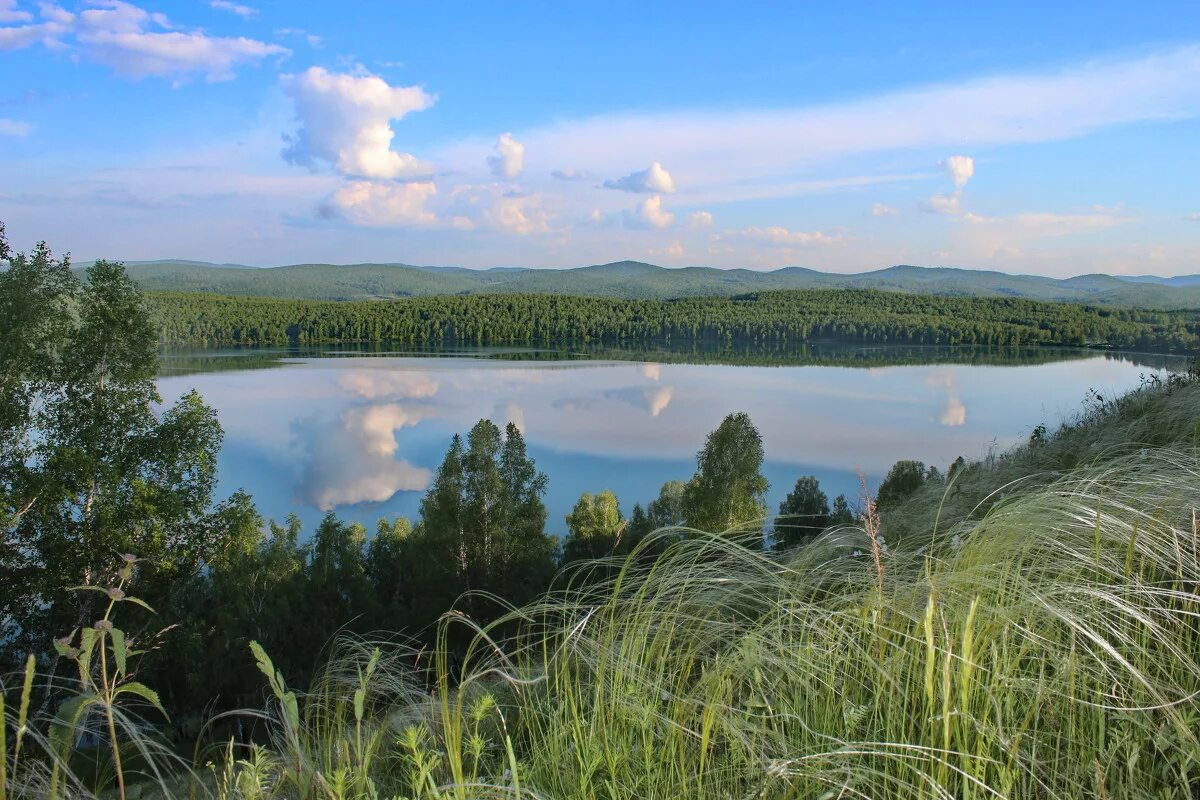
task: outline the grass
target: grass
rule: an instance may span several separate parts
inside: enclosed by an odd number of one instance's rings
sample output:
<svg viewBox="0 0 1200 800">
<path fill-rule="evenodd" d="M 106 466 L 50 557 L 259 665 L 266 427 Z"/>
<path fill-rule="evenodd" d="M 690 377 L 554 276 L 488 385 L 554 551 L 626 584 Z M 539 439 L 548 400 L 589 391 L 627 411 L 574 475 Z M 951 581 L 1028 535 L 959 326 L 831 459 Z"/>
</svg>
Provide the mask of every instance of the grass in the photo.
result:
<svg viewBox="0 0 1200 800">
<path fill-rule="evenodd" d="M 1101 399 L 1073 424 L 1028 446 L 961 471 L 949 485 L 928 486 L 880 519 L 882 540 L 872 539 L 872 525 L 828 531 L 814 543 L 782 557 L 757 552 L 724 535 L 662 533 L 624 561 L 608 565 L 599 583 L 576 571 L 541 601 L 481 630 L 457 612 L 442 620 L 441 646 L 421 655 L 387 643 L 345 642 L 309 696 L 296 697 L 262 652 L 256 654 L 270 685 L 269 746 L 214 748 L 211 767 L 154 784 L 156 794 L 251 799 L 684 798 L 1192 798 L 1200 794 L 1200 449 L 1200 382 L 1182 378 L 1113 400 Z M 13 796 L 45 796 L 14 786 Z"/>
</svg>

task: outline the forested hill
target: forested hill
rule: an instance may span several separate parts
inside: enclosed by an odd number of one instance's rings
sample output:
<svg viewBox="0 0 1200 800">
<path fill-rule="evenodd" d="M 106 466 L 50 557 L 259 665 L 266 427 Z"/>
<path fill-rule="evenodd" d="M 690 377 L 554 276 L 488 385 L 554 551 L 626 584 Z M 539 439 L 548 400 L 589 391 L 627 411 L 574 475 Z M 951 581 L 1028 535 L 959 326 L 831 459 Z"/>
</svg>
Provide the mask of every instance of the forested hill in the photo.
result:
<svg viewBox="0 0 1200 800">
<path fill-rule="evenodd" d="M 765 292 L 738 296 L 632 300 L 533 294 L 443 296 L 384 301 L 342 302 L 235 297 L 184 293 L 155 293 L 148 296 L 163 345 L 292 344 L 369 341 L 417 344 L 544 344 L 574 342 L 652 342 L 657 341 L 796 342 L 820 339 L 883 343 L 1007 346 L 1041 345 L 1094 346 L 1193 353 L 1200 344 L 1200 316 L 1196 312 L 1122 310 L 1009 298 L 964 298 L 845 289 Z"/>
<path fill-rule="evenodd" d="M 145 290 L 199 292 L 225 295 L 334 300 L 391 299 L 402 297 L 459 294 L 555 294 L 658 299 L 705 296 L 727 296 L 751 292 L 789 289 L 858 288 L 967 297 L 1009 297 L 1133 308 L 1200 308 L 1200 276 L 1123 278 L 1106 275 L 1084 275 L 1064 280 L 980 270 L 902 266 L 855 274 L 833 274 L 793 266 L 769 272 L 740 269 L 718 269 L 705 267 L 669 268 L 631 261 L 569 269 L 500 268 L 485 270 L 393 264 L 308 264 L 263 268 L 185 261 L 127 262 L 127 271 Z"/>
</svg>

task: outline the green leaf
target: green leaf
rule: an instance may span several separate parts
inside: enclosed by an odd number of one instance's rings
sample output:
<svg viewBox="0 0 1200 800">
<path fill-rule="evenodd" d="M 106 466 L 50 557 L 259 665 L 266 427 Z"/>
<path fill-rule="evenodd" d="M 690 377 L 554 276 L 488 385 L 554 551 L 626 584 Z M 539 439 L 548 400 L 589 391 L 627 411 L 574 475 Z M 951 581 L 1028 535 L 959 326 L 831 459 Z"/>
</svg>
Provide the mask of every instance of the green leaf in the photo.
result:
<svg viewBox="0 0 1200 800">
<path fill-rule="evenodd" d="M 116 693 L 118 695 L 127 693 L 135 695 L 144 699 L 152 704 L 165 717 L 169 717 L 162 704 L 157 693 L 142 683 L 134 681 L 124 684 L 117 688 Z"/>
<path fill-rule="evenodd" d="M 93 627 L 83 627 L 80 632 L 80 644 L 77 662 L 80 673 L 81 682 L 87 685 L 90 681 L 90 663 L 99 634 Z"/>
<path fill-rule="evenodd" d="M 88 707 L 99 702 L 100 698 L 94 693 L 88 692 L 70 697 L 60 705 L 53 721 L 50 733 L 50 741 L 52 749 L 61 759 L 66 760 L 74 744 L 75 734 L 84 713 Z"/>
<path fill-rule="evenodd" d="M 144 601 L 138 598 L 130 596 L 126 596 L 120 602 L 130 602 L 143 608 L 152 614 L 156 613 L 153 608 Z"/>
<path fill-rule="evenodd" d="M 127 669 L 127 652 L 125 634 L 121 629 L 115 628 L 111 632 L 112 644 L 112 648 L 116 663 L 118 675 L 125 676 Z"/>
<path fill-rule="evenodd" d="M 67 591 L 94 591 L 107 595 L 108 594 L 107 589 L 93 585 L 79 585 L 77 586 L 69 587 Z"/>
</svg>

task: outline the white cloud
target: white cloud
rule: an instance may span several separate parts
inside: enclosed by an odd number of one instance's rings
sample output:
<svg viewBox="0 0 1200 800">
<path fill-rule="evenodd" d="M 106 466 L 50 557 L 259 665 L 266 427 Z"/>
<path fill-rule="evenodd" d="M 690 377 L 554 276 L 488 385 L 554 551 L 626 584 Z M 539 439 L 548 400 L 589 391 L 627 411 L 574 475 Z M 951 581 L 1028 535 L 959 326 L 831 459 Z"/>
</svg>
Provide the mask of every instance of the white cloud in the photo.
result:
<svg viewBox="0 0 1200 800">
<path fill-rule="evenodd" d="M 553 178 L 564 181 L 590 181 L 596 179 L 592 172 L 585 170 L 567 168 L 554 170 L 550 173 Z"/>
<path fill-rule="evenodd" d="M 606 181 L 602 184 L 605 188 L 637 193 L 669 194 L 676 191 L 675 183 L 671 175 L 656 161 L 647 169 L 629 174 L 619 179 Z"/>
<path fill-rule="evenodd" d="M 426 488 L 432 476 L 430 471 L 395 458 L 398 447 L 396 431 L 417 424 L 425 415 L 425 411 L 393 403 L 348 408 L 328 425 L 306 425 L 304 486 L 309 499 L 320 509 L 329 510 L 339 505 L 386 501 L 399 491 L 416 491 Z"/>
<path fill-rule="evenodd" d="M 1128 221 L 1128 217 L 1114 211 L 1097 210 L 1091 212 L 1079 213 L 1024 212 L 1006 216 L 987 217 L 968 212 L 962 215 L 962 220 L 973 225 L 1003 228 L 1017 235 L 1044 237 L 1070 235 L 1085 232 L 1106 229 Z"/>
<path fill-rule="evenodd" d="M 540 207 L 540 198 L 534 196 L 504 195 L 497 198 L 485 213 L 486 220 L 496 228 L 523 236 L 533 234 L 550 232 L 549 214 Z"/>
<path fill-rule="evenodd" d="M 657 417 L 669 406 L 674 394 L 674 389 L 671 387 L 661 387 L 663 388 L 647 392 L 646 397 L 647 409 L 652 417 Z"/>
<path fill-rule="evenodd" d="M 284 154 L 286 161 L 315 168 L 319 161 L 331 164 L 339 174 L 350 177 L 399 179 L 429 176 L 434 168 L 412 155 L 390 149 L 394 135 L 390 122 L 413 112 L 429 108 L 436 100 L 419 87 L 394 87 L 378 76 L 332 73 L 320 67 L 311 67 L 303 73 L 285 75 L 280 78 L 284 90 L 293 100 L 300 127 Z"/>
<path fill-rule="evenodd" d="M 714 221 L 713 216 L 710 212 L 704 211 L 698 211 L 689 215 L 689 226 L 695 228 L 711 227 Z"/>
<path fill-rule="evenodd" d="M 973 177 L 975 168 L 973 158 L 963 155 L 955 155 L 946 159 L 942 165 L 951 178 L 956 189 L 962 189 L 969 181 Z"/>
<path fill-rule="evenodd" d="M 947 397 L 946 405 L 941 412 L 938 419 L 943 426 L 956 427 L 965 424 L 967 410 L 960 398 L 953 394 Z"/>
<path fill-rule="evenodd" d="M 255 17 L 260 13 L 257 9 L 226 0 L 210 0 L 210 6 L 215 9 L 229 12 L 246 19 Z"/>
<path fill-rule="evenodd" d="M 33 130 L 30 124 L 20 121 L 3 118 L 0 118 L 0 135 L 19 137 L 23 137 L 27 135 Z"/>
<path fill-rule="evenodd" d="M 41 22 L 33 23 L 31 13 L 15 10 L 15 4 L 10 2 L 6 5 L 0 5 L 0 22 L 26 22 L 30 24 L 0 27 L 0 51 L 21 49 L 37 43 L 51 49 L 59 49 L 64 47 L 61 39 L 71 31 L 75 19 L 74 15 L 51 3 L 45 3 L 40 8 Z"/>
<path fill-rule="evenodd" d="M 32 20 L 32 14 L 18 9 L 17 4 L 17 0 L 0 0 L 0 22 L 28 22 Z"/>
<path fill-rule="evenodd" d="M 842 237 L 838 235 L 830 235 L 820 231 L 793 231 L 781 226 L 771 226 L 767 227 L 750 227 L 733 233 L 736 237 L 758 241 L 774 245 L 799 246 L 813 246 L 834 244 L 842 241 Z"/>
<path fill-rule="evenodd" d="M 295 28 L 285 28 L 274 29 L 275 36 L 281 36 L 298 37 L 303 39 L 307 42 L 309 46 L 316 48 L 321 47 L 323 43 L 322 37 L 310 33 L 303 29 Z"/>
<path fill-rule="evenodd" d="M 515 401 L 508 401 L 502 409 L 497 409 L 497 421 L 499 427 L 504 428 L 510 423 L 514 425 L 523 435 L 527 433 L 526 418 L 523 407 Z"/>
<path fill-rule="evenodd" d="M 641 366 L 641 371 L 644 377 L 650 380 L 659 381 L 662 375 L 662 365 L 654 363 L 646 363 Z"/>
<path fill-rule="evenodd" d="M 662 200 L 661 196 L 656 195 L 642 200 L 633 212 L 624 212 L 623 217 L 625 226 L 635 228 L 652 228 L 661 229 L 670 226 L 675 217 L 674 213 L 662 209 Z"/>
<path fill-rule="evenodd" d="M 960 214 L 962 194 L 959 190 L 951 194 L 944 194 L 934 195 L 922 201 L 921 206 L 922 210 L 929 212 L 954 216 Z"/>
<path fill-rule="evenodd" d="M 1184 217 L 1185 221 L 1189 221 L 1200 222 L 1200 212 L 1196 212 L 1188 214 Z"/>
<path fill-rule="evenodd" d="M 121 75 L 134 78 L 151 77 L 174 77 L 178 80 L 197 73 L 210 82 L 229 80 L 234 76 L 235 67 L 243 63 L 256 63 L 268 57 L 288 55 L 290 51 L 284 47 L 243 37 L 212 37 L 198 31 L 187 33 L 176 31 L 165 15 L 150 12 L 120 0 L 105 0 L 99 6 L 83 10 L 74 19 L 74 35 L 91 59 L 108 66 Z"/>
<path fill-rule="evenodd" d="M 895 208 L 882 203 L 877 202 L 872 205 L 871 212 L 872 215 L 877 217 L 888 216 L 895 216 L 899 214 L 899 210 Z"/>
<path fill-rule="evenodd" d="M 438 393 L 439 382 L 426 373 L 402 371 L 364 370 L 345 371 L 339 379 L 339 385 L 359 397 L 369 399 L 385 398 L 394 399 L 411 399 L 432 397 Z"/>
<path fill-rule="evenodd" d="M 794 176 L 847 156 L 931 148 L 981 147 L 1062 140 L 1121 124 L 1200 117 L 1200 45 L 1187 45 L 1136 57 L 1091 60 L 1063 68 L 930 85 L 824 105 L 739 111 L 696 111 L 614 114 L 564 121 L 515 133 L 526 146 L 549 164 L 567 164 L 599 174 L 614 174 L 626 163 L 650 163 L 669 152 L 672 169 L 684 175 L 697 203 L 782 195 Z M 474 140 L 448 145 L 446 155 L 465 164 L 480 158 L 480 148 L 491 145 Z"/>
<path fill-rule="evenodd" d="M 328 202 L 327 211 L 343 215 L 356 225 L 375 227 L 432 227 L 438 223 L 437 215 L 425 208 L 426 202 L 437 194 L 437 187 L 431 182 L 390 183 L 360 180 L 348 182 L 332 194 Z"/>
<path fill-rule="evenodd" d="M 489 157 L 487 161 L 493 175 L 499 178 L 510 180 L 517 178 L 524 169 L 525 146 L 514 139 L 510 133 L 504 133 L 499 136 L 495 146 L 496 155 Z"/>
</svg>

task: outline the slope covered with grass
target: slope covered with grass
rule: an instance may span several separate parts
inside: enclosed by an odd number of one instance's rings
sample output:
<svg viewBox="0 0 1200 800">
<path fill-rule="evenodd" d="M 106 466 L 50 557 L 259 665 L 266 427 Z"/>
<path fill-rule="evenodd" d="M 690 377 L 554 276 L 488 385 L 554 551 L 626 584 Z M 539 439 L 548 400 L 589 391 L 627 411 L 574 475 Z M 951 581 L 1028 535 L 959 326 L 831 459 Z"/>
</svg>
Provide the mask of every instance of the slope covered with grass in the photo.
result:
<svg viewBox="0 0 1200 800">
<path fill-rule="evenodd" d="M 1194 798 L 1200 790 L 1200 448 L 1200 381 L 1193 375 L 1148 385 L 1120 399 L 1103 398 L 1060 431 L 1040 434 L 1028 445 L 928 482 L 909 499 L 788 553 L 768 555 L 727 535 L 662 530 L 623 561 L 582 566 L 539 602 L 481 630 L 458 612 L 443 618 L 439 647 L 417 654 L 393 643 L 345 643 L 309 696 L 294 696 L 262 652 L 255 653 L 271 686 L 260 745 L 217 744 L 201 755 L 213 768 L 144 782 L 143 793 L 243 798 L 792 798 Z"/>
<path fill-rule="evenodd" d="M 471 637 L 464 656 L 449 658 L 451 644 L 473 630 L 466 619 L 453 615 L 444 622 L 446 651 L 433 660 L 434 694 L 413 692 L 415 674 L 395 660 L 361 715 L 376 744 L 370 774 L 375 787 L 411 797 L 1075 798 L 1194 797 L 1200 785 L 1200 594 L 1200 542 L 1195 505 L 1200 495 L 1200 384 L 1186 378 L 1105 401 L 1055 435 L 962 472 L 959 497 L 931 486 L 881 520 L 868 515 L 862 527 L 831 531 L 779 561 L 718 535 L 662 533 L 600 583 L 576 578 L 540 604 Z M 297 724 L 281 729 L 277 754 L 253 769 L 276 786 L 298 786 L 289 775 L 358 775 L 353 741 L 360 735 L 352 698 L 366 653 L 352 650 L 337 663 Z"/>
</svg>

